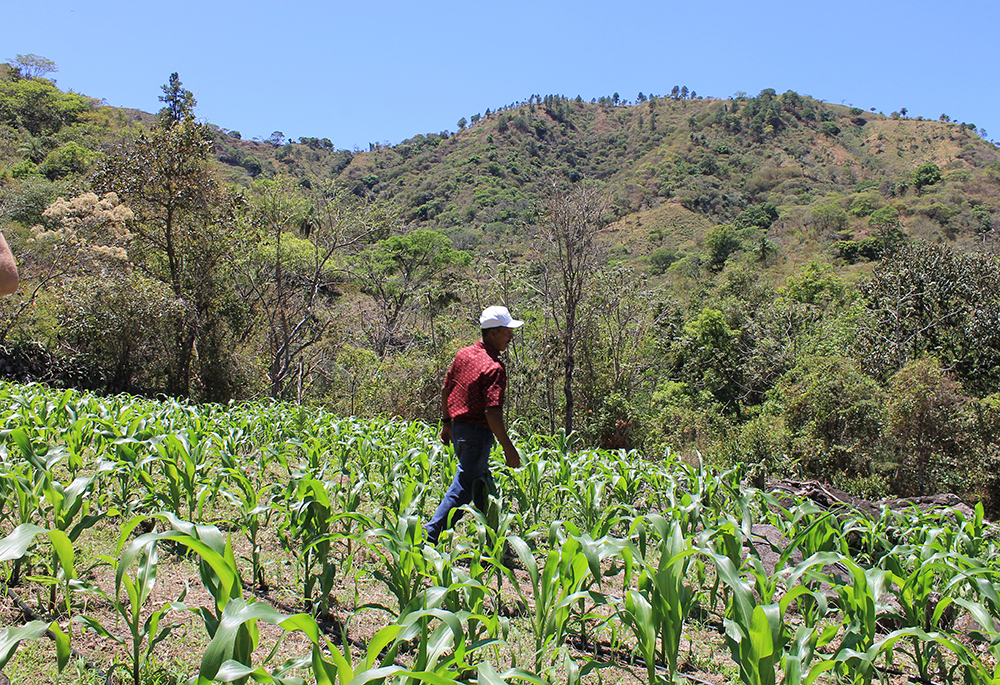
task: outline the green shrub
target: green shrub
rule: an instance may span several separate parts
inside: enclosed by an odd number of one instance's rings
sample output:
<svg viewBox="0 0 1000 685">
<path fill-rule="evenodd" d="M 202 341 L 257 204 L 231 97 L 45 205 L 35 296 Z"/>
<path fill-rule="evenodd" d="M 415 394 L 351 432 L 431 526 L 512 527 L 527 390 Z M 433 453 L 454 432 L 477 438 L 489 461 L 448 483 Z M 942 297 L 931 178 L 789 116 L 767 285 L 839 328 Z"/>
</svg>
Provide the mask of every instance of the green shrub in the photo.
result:
<svg viewBox="0 0 1000 685">
<path fill-rule="evenodd" d="M 9 168 L 8 172 L 13 178 L 21 180 L 34 176 L 40 175 L 37 165 L 29 160 L 24 160 Z"/>
<path fill-rule="evenodd" d="M 752 419 L 731 432 L 720 443 L 717 454 L 730 464 L 740 464 L 744 466 L 746 478 L 755 487 L 763 489 L 768 480 L 793 475 L 796 467 L 795 461 L 791 456 L 790 434 L 785 425 L 783 417 L 763 415 Z"/>
<path fill-rule="evenodd" d="M 848 211 L 852 216 L 861 217 L 866 217 L 882 207 L 884 203 L 876 192 L 866 192 L 855 196 Z"/>
<path fill-rule="evenodd" d="M 919 167 L 911 174 L 910 182 L 919 192 L 924 187 L 938 183 L 942 177 L 941 169 L 935 164 L 931 162 L 923 164 Z"/>
<path fill-rule="evenodd" d="M 674 249 L 666 247 L 660 247 L 650 254 L 649 258 L 650 266 L 649 273 L 653 275 L 657 275 L 665 273 L 673 263 L 675 263 L 680 257 Z"/>
<path fill-rule="evenodd" d="M 838 136 L 841 130 L 833 121 L 825 121 L 820 124 L 819 129 L 820 133 L 832 137 Z"/>
<path fill-rule="evenodd" d="M 708 392 L 692 392 L 687 384 L 671 381 L 667 381 L 660 384 L 650 400 L 648 414 L 642 419 L 644 427 L 644 447 L 649 456 L 662 456 L 667 450 L 685 453 L 694 450 L 707 454 L 710 448 L 726 431 L 728 424 L 719 405 Z"/>
<path fill-rule="evenodd" d="M 39 171 L 52 181 L 72 175 L 82 174 L 89 169 L 96 154 L 71 141 L 50 152 L 39 167 Z"/>
<path fill-rule="evenodd" d="M 867 477 L 872 473 L 872 462 L 878 452 L 881 435 L 881 390 L 877 383 L 862 371 L 854 360 L 841 356 L 817 356 L 805 356 L 781 378 L 772 394 L 783 413 L 790 435 L 791 457 L 801 464 L 804 475 L 823 479 L 840 472 L 844 478 Z"/>
</svg>

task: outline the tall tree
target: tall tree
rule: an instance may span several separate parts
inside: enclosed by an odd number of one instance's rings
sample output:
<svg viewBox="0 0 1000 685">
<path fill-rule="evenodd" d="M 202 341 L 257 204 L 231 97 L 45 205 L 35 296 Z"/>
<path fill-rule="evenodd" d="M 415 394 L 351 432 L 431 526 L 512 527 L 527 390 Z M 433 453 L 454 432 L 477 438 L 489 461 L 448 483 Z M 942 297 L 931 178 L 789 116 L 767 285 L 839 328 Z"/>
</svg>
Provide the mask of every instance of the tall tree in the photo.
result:
<svg viewBox="0 0 1000 685">
<path fill-rule="evenodd" d="M 158 99 L 166 105 L 159 111 L 160 124 L 166 128 L 170 128 L 185 121 L 192 121 L 194 117 L 193 111 L 197 102 L 192 92 L 184 88 L 177 72 L 170 75 L 168 84 L 162 86 L 163 94 Z"/>
<path fill-rule="evenodd" d="M 22 78 L 32 79 L 45 77 L 49 74 L 58 72 L 58 68 L 55 62 L 39 55 L 31 54 L 24 55 L 18 54 L 15 59 L 9 61 L 8 63 L 18 71 Z"/>
<path fill-rule="evenodd" d="M 581 183 L 567 191 L 555 185 L 544 203 L 542 220 L 539 226 L 538 241 L 540 264 L 541 290 L 561 339 L 562 347 L 563 383 L 565 404 L 564 427 L 567 434 L 572 433 L 574 420 L 574 400 L 573 387 L 578 339 L 578 323 L 582 305 L 595 271 L 605 260 L 605 251 L 596 236 L 604 225 L 604 215 L 609 205 L 609 196 L 602 186 L 589 183 Z"/>
<path fill-rule="evenodd" d="M 177 101 L 168 100 L 158 124 L 135 140 L 117 145 L 100 164 L 93 184 L 98 193 L 114 192 L 135 214 L 132 255 L 138 268 L 169 285 L 185 314 L 176 321 L 173 330 L 173 356 L 168 369 L 167 392 L 182 396 L 190 395 L 194 374 L 193 361 L 198 360 L 198 378 L 205 399 L 222 400 L 230 398 L 232 389 L 226 374 L 231 356 L 227 348 L 227 329 L 239 314 L 240 301 L 228 292 L 233 283 L 229 270 L 249 250 L 246 241 L 253 236 L 242 228 L 243 197 L 221 187 L 210 166 L 211 137 L 207 128 L 196 123 L 187 105 L 194 100 L 185 96 L 174 73 L 164 91 L 168 99 L 177 92 Z"/>
<path fill-rule="evenodd" d="M 938 245 L 917 243 L 899 248 L 875 267 L 871 278 L 860 285 L 862 308 L 853 342 L 866 370 L 876 377 L 886 379 L 912 361 L 933 354 L 973 394 L 984 395 L 993 391 L 1000 380 L 1000 270 L 992 257 L 979 254 L 962 255 Z"/>
</svg>

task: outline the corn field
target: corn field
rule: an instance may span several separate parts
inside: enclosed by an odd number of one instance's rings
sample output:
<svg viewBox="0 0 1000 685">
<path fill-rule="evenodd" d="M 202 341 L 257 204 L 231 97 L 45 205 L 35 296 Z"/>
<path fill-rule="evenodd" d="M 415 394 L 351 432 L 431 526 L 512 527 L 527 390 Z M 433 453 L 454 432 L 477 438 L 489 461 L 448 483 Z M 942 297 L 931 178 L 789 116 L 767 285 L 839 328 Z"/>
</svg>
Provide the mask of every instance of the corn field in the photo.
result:
<svg viewBox="0 0 1000 685">
<path fill-rule="evenodd" d="M 629 451 L 571 450 L 565 439 L 521 436 L 522 468 L 495 467 L 496 485 L 487 512 L 472 511 L 434 547 L 425 543 L 422 522 L 435 508 L 456 470 L 453 454 L 437 440 L 436 428 L 420 423 L 335 417 L 320 409 L 274 404 L 196 406 L 123 397 L 103 398 L 30 386 L 2 385 L 0 391 L 0 582 L 25 619 L 0 629 L 0 669 L 25 681 L 17 655 L 43 642 L 54 672 L 101 682 L 156 682 L 168 654 L 185 654 L 173 668 L 173 682 L 468 683 L 679 682 L 694 677 L 696 634 L 713 633 L 731 668 L 728 678 L 749 685 L 894 682 L 1000 684 L 1000 603 L 996 537 L 982 514 L 883 510 L 878 519 L 847 509 L 832 511 L 746 487 L 739 468 L 722 472 L 664 455 L 653 462 Z M 167 569 L 187 569 L 174 597 L 163 597 Z M 758 525 L 780 532 L 782 544 L 761 540 Z"/>
</svg>

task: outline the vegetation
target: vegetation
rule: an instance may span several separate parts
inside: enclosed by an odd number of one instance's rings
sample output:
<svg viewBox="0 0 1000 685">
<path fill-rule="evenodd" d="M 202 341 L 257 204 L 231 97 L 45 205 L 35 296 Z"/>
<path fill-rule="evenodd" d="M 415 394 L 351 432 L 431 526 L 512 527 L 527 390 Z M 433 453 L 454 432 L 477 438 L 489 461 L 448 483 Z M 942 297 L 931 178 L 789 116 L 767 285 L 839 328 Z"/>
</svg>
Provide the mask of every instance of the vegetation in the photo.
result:
<svg viewBox="0 0 1000 685">
<path fill-rule="evenodd" d="M 671 456 L 649 462 L 633 451 L 571 450 L 565 440 L 523 437 L 524 467 L 499 469 L 487 512 L 475 511 L 437 546 L 427 545 L 419 520 L 440 497 L 456 464 L 430 425 L 392 420 L 341 419 L 321 410 L 279 403 L 194 405 L 0 385 L 0 404 L 8 408 L 0 435 L 0 578 L 32 619 L 0 629 L 0 664 L 12 678 L 35 684 L 74 663 L 91 677 L 129 682 L 360 682 L 581 682 L 592 672 L 604 679 L 662 683 L 702 669 L 727 669 L 745 685 L 811 682 L 826 672 L 858 684 L 896 674 L 943 683 L 993 683 L 998 653 L 997 544 L 982 510 L 882 509 L 878 516 L 846 507 L 832 511 L 744 486 L 742 466 L 714 472 Z M 19 658 L 49 631 L 56 647 L 36 662 Z M 184 649 L 165 658 L 182 634 Z"/>
<path fill-rule="evenodd" d="M 1000 507 L 995 464 L 999 311 L 993 230 L 1000 180 L 1000 153 L 966 125 L 873 114 L 767 88 L 755 97 L 707 98 L 679 86 L 668 96 L 581 98 L 538 96 L 468 117 L 458 133 L 439 132 L 364 151 L 339 150 L 327 138 L 249 140 L 195 119 L 195 100 L 175 73 L 162 88 L 163 109 L 156 115 L 118 110 L 58 89 L 43 76 L 56 66 L 20 56 L 0 73 L 0 217 L 21 266 L 22 289 L 1 304 L 0 362 L 7 377 L 68 387 L 215 402 L 265 397 L 327 408 L 343 415 L 437 417 L 441 379 L 456 349 L 476 338 L 475 318 L 486 304 L 503 303 L 529 322 L 510 349 L 509 409 L 528 432 L 555 434 L 560 427 L 580 446 L 639 449 L 651 459 L 672 451 L 748 463 L 757 483 L 780 474 L 823 478 L 853 492 L 882 495 L 953 491 L 994 515 Z M 916 388 L 938 392 L 941 402 L 915 415 Z M 901 429 L 914 416 L 927 423 L 916 436 Z M 918 460 L 904 458 L 919 443 Z"/>
</svg>

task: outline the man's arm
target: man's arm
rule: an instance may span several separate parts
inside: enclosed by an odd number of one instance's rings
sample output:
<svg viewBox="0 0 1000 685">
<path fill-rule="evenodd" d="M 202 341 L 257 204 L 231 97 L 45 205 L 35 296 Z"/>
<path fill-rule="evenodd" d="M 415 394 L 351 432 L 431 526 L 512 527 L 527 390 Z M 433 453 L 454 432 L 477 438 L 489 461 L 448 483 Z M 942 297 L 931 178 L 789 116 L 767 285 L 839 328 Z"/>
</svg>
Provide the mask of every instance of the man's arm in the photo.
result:
<svg viewBox="0 0 1000 685">
<path fill-rule="evenodd" d="M 451 418 L 448 412 L 448 402 L 449 388 L 446 382 L 442 391 L 442 427 L 440 437 L 444 445 L 449 445 L 451 442 Z"/>
<path fill-rule="evenodd" d="M 501 407 L 488 407 L 485 411 L 487 422 L 490 428 L 499 443 L 503 448 L 507 465 L 515 468 L 521 465 L 520 457 L 507 432 Z"/>
<path fill-rule="evenodd" d="M 16 291 L 19 283 L 19 277 L 15 259 L 2 233 L 0 233 L 0 295 L 7 295 Z"/>
</svg>

